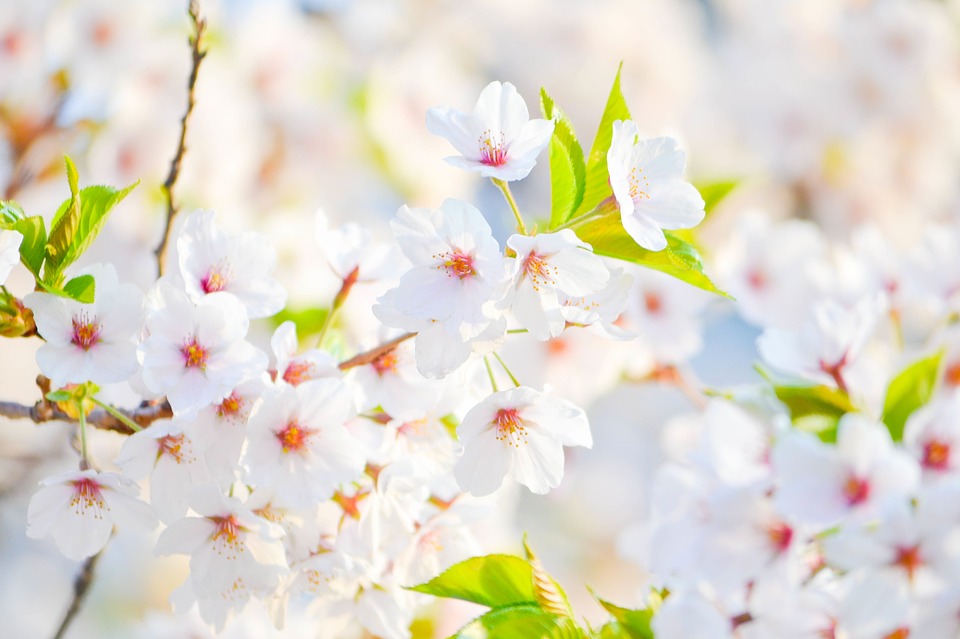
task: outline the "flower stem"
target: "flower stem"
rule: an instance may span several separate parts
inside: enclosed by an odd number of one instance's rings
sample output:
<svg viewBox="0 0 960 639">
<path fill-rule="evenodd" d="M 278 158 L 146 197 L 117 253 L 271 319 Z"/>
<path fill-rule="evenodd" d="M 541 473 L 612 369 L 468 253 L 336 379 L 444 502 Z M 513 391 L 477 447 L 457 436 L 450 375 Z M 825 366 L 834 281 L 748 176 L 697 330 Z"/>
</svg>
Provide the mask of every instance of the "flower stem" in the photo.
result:
<svg viewBox="0 0 960 639">
<path fill-rule="evenodd" d="M 138 432 L 144 430 L 141 426 L 125 415 L 114 407 L 102 401 L 95 397 L 90 397 L 91 401 L 102 408 L 108 413 L 130 428 L 133 432 Z"/>
<path fill-rule="evenodd" d="M 331 326 L 333 317 L 343 305 L 359 276 L 359 267 L 356 267 L 343 279 L 341 287 L 335 297 L 331 307 L 325 317 L 317 338 L 317 347 L 322 347 L 323 341 L 330 326 Z"/>
<path fill-rule="evenodd" d="M 527 231 L 518 207 L 507 182 L 496 178 L 491 178 L 493 183 L 500 189 L 508 203 L 516 220 L 518 231 L 523 235 L 527 235 Z"/>
<path fill-rule="evenodd" d="M 483 359 L 489 378 L 493 391 L 494 392 L 498 392 L 498 388 L 489 360 L 488 356 L 485 355 Z"/>
<path fill-rule="evenodd" d="M 86 417 L 83 405 L 83 400 L 82 398 L 76 402 L 76 406 L 78 413 L 79 427 L 80 435 L 81 457 L 80 466 L 81 470 L 86 470 L 90 468 L 90 464 L 88 454 L 86 427 Z"/>
<path fill-rule="evenodd" d="M 520 387 L 522 385 L 520 383 L 507 366 L 498 353 L 494 352 L 493 354 L 503 369 L 507 374 L 516 387 Z"/>
<path fill-rule="evenodd" d="M 599 203 L 591 210 L 577 217 L 572 218 L 552 230 L 555 231 L 574 227 L 584 223 L 594 218 L 610 214 L 616 212 L 618 209 L 614 196 L 610 196 Z"/>
</svg>

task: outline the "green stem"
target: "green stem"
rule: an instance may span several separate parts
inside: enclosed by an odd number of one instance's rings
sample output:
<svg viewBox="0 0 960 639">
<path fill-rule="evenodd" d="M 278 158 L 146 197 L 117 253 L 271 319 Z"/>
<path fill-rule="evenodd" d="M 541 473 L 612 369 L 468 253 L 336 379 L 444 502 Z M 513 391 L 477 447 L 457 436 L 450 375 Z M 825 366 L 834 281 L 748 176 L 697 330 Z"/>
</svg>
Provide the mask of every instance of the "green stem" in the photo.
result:
<svg viewBox="0 0 960 639">
<path fill-rule="evenodd" d="M 552 230 L 554 232 L 564 229 L 575 227 L 592 219 L 613 213 L 619 210 L 614 196 L 610 196 L 599 203 L 591 210 L 577 217 L 572 218 Z"/>
<path fill-rule="evenodd" d="M 79 419 L 81 453 L 80 470 L 86 470 L 90 468 L 88 453 L 86 430 L 86 417 L 83 405 L 83 400 L 82 398 L 74 403 L 78 411 Z"/>
<path fill-rule="evenodd" d="M 496 178 L 491 178 L 493 183 L 500 189 L 508 203 L 515 218 L 517 223 L 517 230 L 523 235 L 527 235 L 527 231 L 518 207 L 507 182 Z"/>
<path fill-rule="evenodd" d="M 520 383 L 507 366 L 498 353 L 494 352 L 493 354 L 503 369 L 507 374 L 516 387 L 520 387 L 522 385 Z"/>
<path fill-rule="evenodd" d="M 485 355 L 483 359 L 489 378 L 493 391 L 494 392 L 498 392 L 498 387 L 493 373 L 492 368 L 489 362 L 488 356 Z"/>
<path fill-rule="evenodd" d="M 520 329 L 510 329 L 506 330 L 507 334 L 518 334 L 529 333 L 528 329 L 522 328 Z"/>
<path fill-rule="evenodd" d="M 91 401 L 102 408 L 108 413 L 130 428 L 133 432 L 139 432 L 143 430 L 141 426 L 125 415 L 114 407 L 102 401 L 95 397 L 90 397 Z"/>
<path fill-rule="evenodd" d="M 337 311 L 342 307 L 350 292 L 354 284 L 357 282 L 359 274 L 359 267 L 355 267 L 343 280 L 341 287 L 335 297 L 330 309 L 325 317 L 317 338 L 317 348 L 322 347 L 323 341 L 329 328 L 332 324 L 332 320 Z"/>
</svg>

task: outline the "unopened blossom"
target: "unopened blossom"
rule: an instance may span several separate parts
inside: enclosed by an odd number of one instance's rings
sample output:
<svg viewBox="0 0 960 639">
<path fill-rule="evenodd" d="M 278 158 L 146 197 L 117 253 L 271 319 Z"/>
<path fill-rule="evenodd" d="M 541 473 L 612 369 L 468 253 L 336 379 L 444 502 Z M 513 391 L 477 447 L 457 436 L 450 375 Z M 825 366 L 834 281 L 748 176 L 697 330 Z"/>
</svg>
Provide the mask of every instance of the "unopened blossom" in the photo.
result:
<svg viewBox="0 0 960 639">
<path fill-rule="evenodd" d="M 265 396 L 263 403 L 251 420 L 248 429 L 248 446 L 244 459 L 249 482 L 257 486 L 270 486 L 275 489 L 279 500 L 292 505 L 301 506 L 330 498 L 339 483 L 355 480 L 363 470 L 365 461 L 361 444 L 349 434 L 343 425 L 353 414 L 352 397 L 347 387 L 339 380 L 324 379 L 302 383 L 298 387 L 284 386 Z"/>
<path fill-rule="evenodd" d="M 374 311 L 378 318 L 389 326 L 418 332 L 415 348 L 418 369 L 427 377 L 440 377 L 453 371 L 467 359 L 472 351 L 471 342 L 490 338 L 490 333 L 502 335 L 505 325 L 495 303 L 506 293 L 506 265 L 487 222 L 476 208 L 459 200 L 447 199 L 438 210 L 401 208 L 392 224 L 400 248 L 413 267 L 402 276 L 398 286 L 379 299 Z"/>
<path fill-rule="evenodd" d="M 534 236 L 512 235 L 506 243 L 516 254 L 512 267 L 512 283 L 510 308 L 517 319 L 536 339 L 543 340 L 558 336 L 567 324 L 561 299 L 591 296 L 603 290 L 610 278 L 610 272 L 599 257 L 594 254 L 589 245 L 579 240 L 571 229 L 565 229 L 555 233 L 545 233 Z"/>
<path fill-rule="evenodd" d="M 4 283 L 15 265 L 19 263 L 20 259 L 19 249 L 24 237 L 17 231 L 5 229 L 0 229 L 0 286 Z"/>
<path fill-rule="evenodd" d="M 288 571 L 280 527 L 255 514 L 234 498 L 225 496 L 212 484 L 197 486 L 190 499 L 189 506 L 197 515 L 173 521 L 159 536 L 154 552 L 158 555 L 186 554 L 190 556 L 190 575 L 181 596 L 198 601 L 201 618 L 222 631 L 231 612 L 242 610 L 251 598 L 267 598 L 275 593 Z"/>
<path fill-rule="evenodd" d="M 139 331 L 143 312 L 143 295 L 137 287 L 131 284 L 119 284 L 114 266 L 108 264 L 91 266 L 77 274 L 91 274 L 95 280 L 95 300 L 89 304 L 47 293 L 37 292 L 24 296 L 24 304 L 33 311 L 35 324 L 46 342 L 37 350 L 36 358 L 41 370 L 56 386 L 89 381 L 99 384 L 122 382 L 130 378 L 137 370 L 136 345 L 133 340 Z"/>
<path fill-rule="evenodd" d="M 27 536 L 36 539 L 51 537 L 63 554 L 71 559 L 80 560 L 95 554 L 105 546 L 115 525 L 138 527 L 151 529 L 157 522 L 148 505 L 138 499 L 139 489 L 134 482 L 115 473 L 90 470 L 69 472 L 42 480 L 40 489 L 31 498 L 27 514 Z"/>
<path fill-rule="evenodd" d="M 641 247 L 658 252 L 667 247 L 667 241 L 662 229 L 670 230 L 690 228 L 700 223 L 705 216 L 703 199 L 695 187 L 683 179 L 685 155 L 672 138 L 662 137 L 638 141 L 639 131 L 634 121 L 618 121 L 613 122 L 613 133 L 607 159 L 611 187 L 620 209 L 621 219 L 624 228 Z"/>
<path fill-rule="evenodd" d="M 244 340 L 249 322 L 243 306 L 231 293 L 206 294 L 195 304 L 183 293 L 162 281 L 155 290 L 151 300 L 157 309 L 147 318 L 146 325 L 149 336 L 141 343 L 139 352 L 143 381 L 150 391 L 165 394 L 176 414 L 191 412 L 222 400 L 242 380 L 255 376 L 266 368 L 266 355 Z"/>
<path fill-rule="evenodd" d="M 543 494 L 560 484 L 564 469 L 564 446 L 592 447 L 592 438 L 586 416 L 583 410 L 564 400 L 548 396 L 528 387 L 520 387 L 493 394 L 469 411 L 456 430 L 464 450 L 453 471 L 460 488 L 476 496 L 483 496 L 494 492 L 508 475 L 535 493 Z"/>
<path fill-rule="evenodd" d="M 818 530 L 823 530 L 849 518 L 862 520 L 877 514 L 887 501 L 907 499 L 919 483 L 919 466 L 906 452 L 894 447 L 886 426 L 857 413 L 849 413 L 840 418 L 836 446 L 826 445 L 810 434 L 797 431 L 786 433 L 774 446 L 770 459 L 779 484 L 775 497 L 778 509 L 789 521 L 807 524 Z"/>
<path fill-rule="evenodd" d="M 447 107 L 429 109 L 426 121 L 428 130 L 432 133 L 446 138 L 461 155 L 447 158 L 448 163 L 459 168 L 479 172 L 482 176 L 508 181 L 520 180 L 528 175 L 536 163 L 536 158 L 549 142 L 555 126 L 552 121 L 540 119 L 530 120 L 527 106 L 512 84 L 494 81 L 484 88 L 472 113 L 466 114 Z"/>
<path fill-rule="evenodd" d="M 219 230 L 214 221 L 215 212 L 199 210 L 191 214 L 181 230 L 177 240 L 180 274 L 187 292 L 194 301 L 198 301 L 205 295 L 225 291 L 233 294 L 241 301 L 250 319 L 270 316 L 282 309 L 286 300 L 286 292 L 272 276 L 276 258 L 274 248 L 261 236 L 253 231 L 231 236 Z"/>
<path fill-rule="evenodd" d="M 150 477 L 150 502 L 161 521 L 168 523 L 186 515 L 188 499 L 192 489 L 197 485 L 211 481 L 211 476 L 201 453 L 190 434 L 184 430 L 185 423 L 179 419 L 156 423 L 132 435 L 124 442 L 116 462 L 123 470 L 125 476 L 135 479 Z"/>
<path fill-rule="evenodd" d="M 271 348 L 276 359 L 276 383 L 281 384 L 289 384 L 295 386 L 303 382 L 322 377 L 336 377 L 340 375 L 336 359 L 327 352 L 315 349 L 298 354 L 299 347 L 296 330 L 296 325 L 291 321 L 286 321 L 277 328 L 271 339 Z"/>
</svg>

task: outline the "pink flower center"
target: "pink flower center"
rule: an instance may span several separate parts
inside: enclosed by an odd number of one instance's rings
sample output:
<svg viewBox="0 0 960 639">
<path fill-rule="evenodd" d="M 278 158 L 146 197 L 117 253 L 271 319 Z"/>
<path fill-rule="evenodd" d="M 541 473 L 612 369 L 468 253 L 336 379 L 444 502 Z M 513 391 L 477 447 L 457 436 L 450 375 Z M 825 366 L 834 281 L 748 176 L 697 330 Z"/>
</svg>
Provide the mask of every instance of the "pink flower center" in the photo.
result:
<svg viewBox="0 0 960 639">
<path fill-rule="evenodd" d="M 222 291 L 226 288 L 228 281 L 223 272 L 216 267 L 213 267 L 201 280 L 201 287 L 205 293 L 210 293 Z"/>
<path fill-rule="evenodd" d="M 754 268 L 749 271 L 746 277 L 748 285 L 753 289 L 757 291 L 764 289 L 767 285 L 767 278 L 764 272 L 758 268 Z"/>
<path fill-rule="evenodd" d="M 93 516 L 97 519 L 103 519 L 102 511 L 110 511 L 100 491 L 101 485 L 94 480 L 89 478 L 82 478 L 71 482 L 74 489 L 70 504 L 78 514 L 84 514 L 89 510 L 93 510 Z"/>
<path fill-rule="evenodd" d="M 503 166 L 507 161 L 507 151 L 505 143 L 504 136 L 502 132 L 495 136 L 491 130 L 487 130 L 478 140 L 480 155 L 480 162 L 485 165 L 490 166 Z"/>
<path fill-rule="evenodd" d="M 92 347 L 101 341 L 99 336 L 102 326 L 93 319 L 92 321 L 84 310 L 80 314 L 72 318 L 72 335 L 71 342 L 85 351 L 89 351 Z"/>
<path fill-rule="evenodd" d="M 648 191 L 649 187 L 649 181 L 641 167 L 635 167 L 631 169 L 628 179 L 629 185 L 629 192 L 631 199 L 635 200 L 642 199 L 650 199 Z"/>
<path fill-rule="evenodd" d="M 922 465 L 927 468 L 942 471 L 948 470 L 949 466 L 951 451 L 951 447 L 949 443 L 934 439 L 924 444 L 923 449 L 923 454 Z"/>
<path fill-rule="evenodd" d="M 217 406 L 217 415 L 222 419 L 234 420 L 235 419 L 241 419 L 246 416 L 243 413 L 245 406 L 243 398 L 238 395 L 235 390 Z"/>
<path fill-rule="evenodd" d="M 275 435 L 282 447 L 283 453 L 288 453 L 292 451 L 301 451 L 305 449 L 308 443 L 308 439 L 315 431 L 310 429 L 304 428 L 294 421 L 291 421 L 280 431 Z"/>
<path fill-rule="evenodd" d="M 944 376 L 946 383 L 952 386 L 960 386 L 960 362 L 955 362 L 947 367 Z"/>
<path fill-rule="evenodd" d="M 553 275 L 557 272 L 556 267 L 551 266 L 547 260 L 548 256 L 538 254 L 533 251 L 524 258 L 523 265 L 523 271 L 524 275 L 530 277 L 534 290 L 539 291 L 541 286 L 554 283 Z"/>
<path fill-rule="evenodd" d="M 211 517 L 210 519 L 216 526 L 215 530 L 211 538 L 216 543 L 225 544 L 236 549 L 240 548 L 239 539 L 242 528 L 233 514 L 223 517 Z"/>
<path fill-rule="evenodd" d="M 371 363 L 371 365 L 379 376 L 382 377 L 386 374 L 394 374 L 396 371 L 398 363 L 398 359 L 396 353 L 391 351 L 374 359 Z"/>
<path fill-rule="evenodd" d="M 657 314 L 663 309 L 663 300 L 656 292 L 646 292 L 644 295 L 644 304 L 647 312 L 653 315 Z"/>
<path fill-rule="evenodd" d="M 869 497 L 871 491 L 869 482 L 851 474 L 843 485 L 843 493 L 849 506 L 855 506 L 864 503 Z"/>
<path fill-rule="evenodd" d="M 285 381 L 293 386 L 297 385 L 312 378 L 313 366 L 309 361 L 293 361 L 288 364 L 282 376 Z"/>
<path fill-rule="evenodd" d="M 907 547 L 898 547 L 896 557 L 893 564 L 904 569 L 908 575 L 908 579 L 912 580 L 916 571 L 923 563 L 918 545 Z"/>
<path fill-rule="evenodd" d="M 783 522 L 778 522 L 771 525 L 767 528 L 767 535 L 770 542 L 777 553 L 783 553 L 789 548 L 794 532 L 792 528 Z"/>
<path fill-rule="evenodd" d="M 474 259 L 472 255 L 455 249 L 455 251 L 433 256 L 443 260 L 436 268 L 446 270 L 449 277 L 456 277 L 462 280 L 477 274 L 474 265 Z"/>
<path fill-rule="evenodd" d="M 181 353 L 184 358 L 184 364 L 186 368 L 197 368 L 201 371 L 204 371 L 207 363 L 208 355 L 207 349 L 200 345 L 195 337 L 192 340 L 181 347 Z"/>
<path fill-rule="evenodd" d="M 496 439 L 518 448 L 521 443 L 526 444 L 528 440 L 527 430 L 522 419 L 519 415 L 518 409 L 513 408 L 509 409 L 499 409 L 495 415 L 493 423 L 497 428 L 497 432 Z"/>
<path fill-rule="evenodd" d="M 167 455 L 171 456 L 177 464 L 183 463 L 184 453 L 184 434 L 178 435 L 166 435 L 158 439 L 159 449 L 158 456 Z"/>
</svg>

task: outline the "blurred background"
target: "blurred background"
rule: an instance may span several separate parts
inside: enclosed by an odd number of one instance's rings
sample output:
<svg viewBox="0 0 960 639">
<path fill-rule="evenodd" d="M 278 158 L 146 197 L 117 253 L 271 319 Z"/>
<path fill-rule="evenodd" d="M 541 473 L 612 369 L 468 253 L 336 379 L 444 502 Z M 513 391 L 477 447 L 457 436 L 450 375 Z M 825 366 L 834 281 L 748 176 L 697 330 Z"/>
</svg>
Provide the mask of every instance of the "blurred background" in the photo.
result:
<svg viewBox="0 0 960 639">
<path fill-rule="evenodd" d="M 656 275 L 639 274 L 633 319 L 643 335 L 627 347 L 578 332 L 547 344 L 516 342 L 503 355 L 526 383 L 551 386 L 589 408 L 596 446 L 572 455 L 563 485 L 547 497 L 504 499 L 501 532 L 485 540 L 489 550 L 516 550 L 522 530 L 583 612 L 593 614 L 584 582 L 612 601 L 638 605 L 647 579 L 629 546 L 644 518 L 650 478 L 677 438 L 663 436 L 664 423 L 694 406 L 676 384 L 651 382 L 665 366 L 682 370 L 699 385 L 726 387 L 755 380 L 753 340 L 760 326 L 789 323 L 815 291 L 861 288 L 864 265 L 921 253 L 930 229 L 955 222 L 960 202 L 960 1 L 913 0 L 200 0 L 209 28 L 177 196 L 184 209 L 215 208 L 222 228 L 259 230 L 279 249 L 279 280 L 288 288 L 292 312 L 326 306 L 337 287 L 314 238 L 314 213 L 322 208 L 332 225 L 357 220 L 387 241 L 387 221 L 402 204 L 437 207 L 447 197 L 464 198 L 484 211 L 501 240 L 511 231 L 510 213 L 493 186 L 442 162 L 453 149 L 426 131 L 424 115 L 432 105 L 471 110 L 481 89 L 492 79 L 513 82 L 535 116 L 542 85 L 569 116 L 584 147 L 589 147 L 620 61 L 624 95 L 643 134 L 675 136 L 687 151 L 688 175 L 696 184 L 731 179 L 738 185 L 697 232 L 709 273 L 740 302 L 721 301 Z M 83 184 L 139 185 L 114 213 L 85 260 L 115 262 L 124 279 L 148 288 L 156 276 L 153 254 L 166 211 L 160 188 L 176 148 L 190 67 L 186 3 L 170 0 L 4 0 L 0 5 L 0 199 L 16 199 L 28 213 L 50 217 L 67 195 L 62 155 L 76 160 Z M 24 536 L 26 505 L 39 479 L 62 470 L 71 453 L 67 425 L 0 422 L 0 637 L 49 637 L 68 602 L 76 567 L 47 543 Z M 165 629 L 168 593 L 183 577 L 184 561 L 153 559 L 151 539 L 120 536 L 109 546 L 86 608 L 68 637 L 181 637 L 183 625 Z M 0 399 L 35 402 L 35 340 L 6 340 L 0 344 Z M 549 213 L 549 170 L 544 157 L 529 178 L 514 187 L 521 208 L 531 219 Z M 359 324 L 372 324 L 369 307 L 380 288 L 352 297 L 348 316 Z M 254 611 L 249 623 L 231 625 L 229 636 L 267 637 L 272 632 Z M 110 434 L 97 433 L 104 460 L 120 445 Z M 471 611 L 441 610 L 448 632 Z M 25 272 L 15 272 L 8 284 L 15 293 L 30 288 Z M 272 325 L 258 328 L 265 343 Z"/>
</svg>

